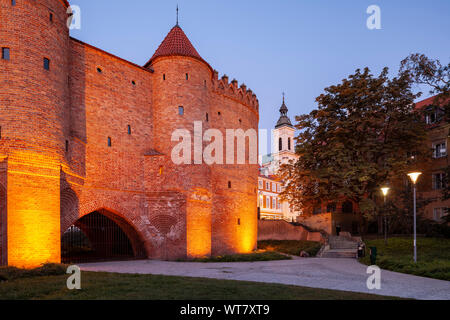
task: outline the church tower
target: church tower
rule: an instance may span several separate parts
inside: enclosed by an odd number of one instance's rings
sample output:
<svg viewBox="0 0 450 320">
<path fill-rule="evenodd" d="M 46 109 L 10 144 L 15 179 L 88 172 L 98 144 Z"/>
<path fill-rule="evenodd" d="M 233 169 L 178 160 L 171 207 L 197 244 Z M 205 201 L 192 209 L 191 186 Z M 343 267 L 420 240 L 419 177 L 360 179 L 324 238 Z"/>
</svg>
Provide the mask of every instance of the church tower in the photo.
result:
<svg viewBox="0 0 450 320">
<path fill-rule="evenodd" d="M 282 105 L 280 109 L 280 117 L 277 123 L 273 132 L 273 173 L 276 173 L 281 165 L 286 164 L 291 160 L 295 161 L 298 157 L 295 153 L 295 129 L 290 120 L 288 116 L 288 109 L 285 102 L 285 98 L 283 93 L 283 100 Z"/>
</svg>

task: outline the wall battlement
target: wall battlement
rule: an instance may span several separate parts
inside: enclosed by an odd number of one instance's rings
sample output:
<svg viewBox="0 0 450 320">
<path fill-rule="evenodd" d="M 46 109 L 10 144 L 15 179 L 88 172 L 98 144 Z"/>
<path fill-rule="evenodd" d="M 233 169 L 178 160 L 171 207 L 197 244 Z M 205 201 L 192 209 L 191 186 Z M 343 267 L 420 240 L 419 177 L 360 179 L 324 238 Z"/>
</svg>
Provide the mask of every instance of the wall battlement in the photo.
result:
<svg viewBox="0 0 450 320">
<path fill-rule="evenodd" d="M 213 86 L 213 91 L 220 94 L 237 101 L 247 106 L 253 110 L 258 113 L 259 111 L 259 102 L 256 96 L 252 91 L 252 90 L 247 88 L 245 84 L 241 84 L 239 87 L 238 81 L 234 79 L 230 82 L 228 76 L 224 74 L 219 80 L 218 76 L 218 72 L 214 71 L 212 82 Z"/>
</svg>

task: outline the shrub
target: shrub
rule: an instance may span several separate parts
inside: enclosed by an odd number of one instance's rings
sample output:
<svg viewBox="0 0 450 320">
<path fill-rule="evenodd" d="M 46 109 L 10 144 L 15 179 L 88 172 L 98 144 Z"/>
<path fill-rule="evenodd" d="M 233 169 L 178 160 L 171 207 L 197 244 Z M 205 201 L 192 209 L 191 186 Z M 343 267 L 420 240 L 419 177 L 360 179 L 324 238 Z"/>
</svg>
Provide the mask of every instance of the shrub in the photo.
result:
<svg viewBox="0 0 450 320">
<path fill-rule="evenodd" d="M 30 278 L 46 276 L 61 275 L 65 274 L 67 269 L 67 265 L 57 264 L 46 264 L 34 269 L 22 269 L 14 267 L 0 267 L 0 281 L 4 281 L 17 279 L 22 278 Z"/>
</svg>

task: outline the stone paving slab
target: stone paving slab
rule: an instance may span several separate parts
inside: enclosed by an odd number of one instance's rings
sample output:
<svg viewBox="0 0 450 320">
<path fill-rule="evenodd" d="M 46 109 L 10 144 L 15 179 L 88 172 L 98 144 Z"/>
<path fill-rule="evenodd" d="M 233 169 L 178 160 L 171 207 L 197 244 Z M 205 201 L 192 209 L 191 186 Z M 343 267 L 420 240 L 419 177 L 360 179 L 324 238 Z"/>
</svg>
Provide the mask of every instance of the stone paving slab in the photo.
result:
<svg viewBox="0 0 450 320">
<path fill-rule="evenodd" d="M 381 277 L 381 290 L 369 290 L 366 285 L 368 277 L 366 273 L 367 267 L 355 260 L 349 259 L 303 258 L 291 260 L 258 262 L 220 263 L 207 263 L 173 262 L 149 260 L 111 262 L 84 264 L 79 265 L 83 271 L 106 272 L 137 274 L 147 274 L 194 277 L 274 283 L 319 288 L 375 294 L 407 298 L 430 300 L 450 300 L 450 281 L 432 279 L 382 270 Z"/>
</svg>

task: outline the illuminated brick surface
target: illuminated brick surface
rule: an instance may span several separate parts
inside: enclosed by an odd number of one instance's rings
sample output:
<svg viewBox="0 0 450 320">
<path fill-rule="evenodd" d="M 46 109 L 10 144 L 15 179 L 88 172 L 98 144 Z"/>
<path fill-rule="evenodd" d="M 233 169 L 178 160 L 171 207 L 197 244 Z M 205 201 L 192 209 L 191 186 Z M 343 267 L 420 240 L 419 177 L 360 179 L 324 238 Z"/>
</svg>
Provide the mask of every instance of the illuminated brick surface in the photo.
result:
<svg viewBox="0 0 450 320">
<path fill-rule="evenodd" d="M 10 0 L 0 0 L 0 47 L 10 47 L 10 60 L 0 60 L 0 124 L 1 128 L 0 151 L 0 225 L 1 263 L 29 267 L 45 262 L 60 262 L 60 235 L 81 217 L 100 210 L 121 226 L 135 248 L 142 245 L 148 257 L 168 260 L 218 254 L 250 251 L 256 247 L 257 225 L 256 193 L 258 172 L 258 165 L 173 165 L 170 156 L 175 142 L 170 142 L 174 129 L 185 128 L 193 133 L 193 121 L 203 121 L 203 130 L 218 128 L 225 135 L 225 129 L 258 129 L 258 99 L 249 89 L 219 77 L 194 49 L 181 42 L 181 53 L 164 43 L 163 50 L 144 67 L 139 66 L 69 37 L 65 0 L 21 0 L 13 7 Z M 43 70 L 43 58 L 50 58 L 50 70 Z M 184 106 L 184 116 L 178 114 L 178 106 Z M 55 15 L 52 23 L 48 17 L 51 11 Z"/>
</svg>

